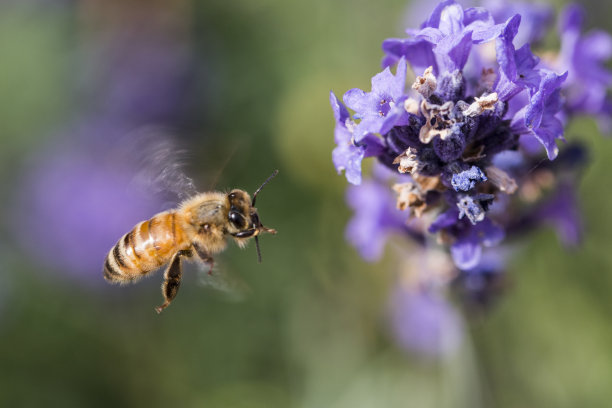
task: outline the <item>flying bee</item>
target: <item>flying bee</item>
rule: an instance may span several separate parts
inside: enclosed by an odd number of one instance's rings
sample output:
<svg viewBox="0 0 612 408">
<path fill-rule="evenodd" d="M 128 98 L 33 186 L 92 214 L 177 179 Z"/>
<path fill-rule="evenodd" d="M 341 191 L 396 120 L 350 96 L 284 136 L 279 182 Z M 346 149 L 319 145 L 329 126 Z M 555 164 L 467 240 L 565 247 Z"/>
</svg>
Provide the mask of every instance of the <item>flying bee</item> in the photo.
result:
<svg viewBox="0 0 612 408">
<path fill-rule="evenodd" d="M 255 238 L 259 263 L 261 259 L 258 235 L 264 232 L 274 234 L 276 230 L 264 227 L 261 222 L 255 204 L 257 195 L 261 190 L 279 171 L 275 170 L 254 193 L 252 199 L 246 191 L 238 189 L 232 190 L 228 193 L 218 192 L 203 192 L 183 201 L 177 208 L 159 213 L 148 220 L 142 221 L 120 239 L 107 255 L 104 266 L 104 278 L 111 283 L 131 283 L 167 264 L 161 291 L 165 300 L 163 304 L 155 309 L 159 313 L 168 306 L 176 296 L 181 282 L 182 272 L 181 259 L 194 259 L 210 265 L 209 275 L 214 265 L 213 255 L 225 249 L 228 239 L 233 239 L 240 247 L 244 247 L 249 239 Z"/>
</svg>

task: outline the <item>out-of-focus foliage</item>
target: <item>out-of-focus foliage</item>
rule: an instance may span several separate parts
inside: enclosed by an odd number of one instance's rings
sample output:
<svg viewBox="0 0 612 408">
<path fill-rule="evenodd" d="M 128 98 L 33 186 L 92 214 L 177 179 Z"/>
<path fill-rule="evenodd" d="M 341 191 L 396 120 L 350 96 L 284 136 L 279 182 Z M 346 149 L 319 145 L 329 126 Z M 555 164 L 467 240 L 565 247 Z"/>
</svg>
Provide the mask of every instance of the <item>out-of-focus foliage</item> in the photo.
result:
<svg viewBox="0 0 612 408">
<path fill-rule="evenodd" d="M 586 242 L 574 252 L 564 252 L 549 229 L 530 237 L 521 256 L 511 261 L 510 284 L 504 298 L 487 314 L 466 317 L 467 334 L 458 352 L 437 361 L 404 354 L 389 335 L 387 309 L 395 277 L 389 260 L 366 265 L 346 243 L 342 234 L 350 214 L 344 202 L 345 181 L 335 174 L 331 160 L 333 119 L 328 104 L 329 89 L 367 88 L 368 74 L 376 72 L 380 39 L 398 35 L 406 2 L 326 1 L 147 1 L 143 0 L 11 1 L 0 4 L 0 176 L 2 180 L 0 263 L 0 406 L 40 407 L 174 406 L 197 407 L 428 407 L 607 406 L 612 396 L 612 339 L 611 318 L 612 260 L 610 244 L 612 191 L 607 185 L 612 142 L 601 137 L 592 121 L 581 121 L 568 130 L 568 138 L 580 138 L 591 148 L 592 160 L 580 189 L 586 221 Z M 161 272 L 132 286 L 111 286 L 102 281 L 103 250 L 99 254 L 99 275 L 84 270 L 82 275 L 99 279 L 90 285 L 37 256 L 45 248 L 24 246 L 16 237 L 16 209 L 26 207 L 19 192 L 32 166 L 74 136 L 65 130 L 82 119 L 111 114 L 91 107 L 107 86 L 103 77 L 87 75 L 89 55 L 115 30 L 146 26 L 138 10 L 151 10 L 175 30 L 160 35 L 175 35 L 190 56 L 182 109 L 167 122 L 153 124 L 171 126 L 179 144 L 189 150 L 188 172 L 203 189 L 215 181 L 219 189 L 239 187 L 252 191 L 277 167 L 281 174 L 260 193 L 258 208 L 263 222 L 280 233 L 261 237 L 263 264 L 257 264 L 254 244 L 242 251 L 233 246 L 215 258 L 218 270 L 243 281 L 250 288 L 242 302 L 201 285 L 196 267 L 186 267 L 182 289 L 170 308 L 158 316 L 152 308 L 161 302 Z M 74 236 L 74 252 L 83 250 L 90 236 Z M 93 143 L 99 147 L 114 143 L 101 132 Z M 56 232 L 43 229 L 49 220 L 39 219 L 40 231 L 52 239 Z M 103 225 L 105 220 L 83 219 L 82 224 Z M 72 199 L 79 200 L 80 185 L 74 185 Z M 125 49 L 139 44 L 125 40 Z M 121 58 L 110 65 L 121 68 Z"/>
</svg>

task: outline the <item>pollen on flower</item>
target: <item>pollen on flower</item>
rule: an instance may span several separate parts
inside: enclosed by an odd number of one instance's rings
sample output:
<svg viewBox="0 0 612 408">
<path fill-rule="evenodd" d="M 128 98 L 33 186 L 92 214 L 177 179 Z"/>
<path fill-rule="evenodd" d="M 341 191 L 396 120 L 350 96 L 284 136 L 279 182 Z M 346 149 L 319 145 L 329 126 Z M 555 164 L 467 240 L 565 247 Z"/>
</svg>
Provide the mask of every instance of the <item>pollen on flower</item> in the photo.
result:
<svg viewBox="0 0 612 408">
<path fill-rule="evenodd" d="M 418 173 L 412 173 L 413 182 L 399 183 L 394 185 L 393 190 L 398 193 L 397 204 L 397 208 L 403 211 L 409 208 L 416 217 L 421 217 L 423 213 L 429 209 L 427 202 L 427 198 L 430 193 L 442 190 L 443 187 L 440 181 L 439 177 L 431 177 L 422 175 Z"/>
<path fill-rule="evenodd" d="M 405 111 L 409 113 L 414 115 L 418 115 L 419 113 L 419 102 L 416 100 L 412 98 L 407 98 L 404 102 L 404 107 Z"/>
<path fill-rule="evenodd" d="M 495 107 L 495 105 L 498 101 L 498 94 L 494 92 L 495 93 L 488 94 L 481 97 L 476 97 L 474 102 L 463 112 L 465 116 L 473 117 L 482 114 L 486 110 L 493 110 Z"/>
<path fill-rule="evenodd" d="M 402 211 L 411 208 L 414 213 L 417 217 L 420 217 L 425 209 L 426 205 L 423 194 L 415 184 L 411 182 L 396 184 L 391 188 L 398 194 L 397 201 L 397 208 Z"/>
<path fill-rule="evenodd" d="M 398 169 L 399 173 L 411 173 L 418 169 L 418 165 L 419 163 L 417 159 L 417 152 L 415 148 L 410 147 L 404 152 L 398 156 L 394 159 L 393 164 L 399 164 Z"/>
<path fill-rule="evenodd" d="M 433 66 L 430 66 L 424 71 L 423 76 L 418 76 L 412 86 L 412 89 L 416 90 L 420 94 L 426 99 L 427 99 L 433 94 L 437 87 L 437 82 L 436 78 L 433 74 Z"/>
<path fill-rule="evenodd" d="M 470 169 L 462 171 L 458 173 L 453 174 L 452 178 L 451 183 L 455 191 L 468 191 L 474 188 L 478 182 L 482 182 L 487 180 L 487 178 L 480 168 L 473 166 Z"/>
<path fill-rule="evenodd" d="M 442 139 L 446 139 L 451 134 L 451 130 L 450 126 L 455 122 L 450 117 L 455 104 L 451 101 L 445 102 L 444 104 L 440 105 L 428 102 L 427 100 L 423 100 L 421 104 L 421 111 L 426 120 L 424 125 L 420 128 L 419 139 L 422 143 L 426 144 L 430 143 L 432 139 L 438 136 Z"/>
<path fill-rule="evenodd" d="M 485 213 L 488 206 L 492 201 L 494 197 L 493 195 L 485 194 L 480 194 L 476 196 L 464 195 L 460 196 L 456 204 L 460 212 L 458 218 L 460 219 L 466 216 L 473 225 L 477 224 L 485 219 Z"/>
</svg>

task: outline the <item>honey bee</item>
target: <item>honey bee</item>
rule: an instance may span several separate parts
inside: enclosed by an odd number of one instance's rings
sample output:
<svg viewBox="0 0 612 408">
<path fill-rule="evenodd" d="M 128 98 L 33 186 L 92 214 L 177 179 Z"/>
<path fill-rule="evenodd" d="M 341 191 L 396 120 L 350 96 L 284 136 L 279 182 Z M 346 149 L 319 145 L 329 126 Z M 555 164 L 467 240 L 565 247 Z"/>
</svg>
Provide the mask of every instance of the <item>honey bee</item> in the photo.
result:
<svg viewBox="0 0 612 408">
<path fill-rule="evenodd" d="M 203 192 L 183 201 L 177 208 L 162 212 L 138 224 L 120 239 L 107 255 L 104 266 L 104 278 L 111 283 L 128 283 L 136 281 L 163 266 L 168 265 L 165 270 L 162 291 L 165 300 L 163 304 L 155 309 L 159 313 L 168 307 L 177 294 L 181 281 L 182 274 L 181 259 L 192 259 L 210 264 L 209 275 L 214 265 L 213 255 L 225 249 L 228 239 L 233 239 L 240 247 L 244 247 L 250 238 L 255 238 L 258 259 L 261 263 L 261 254 L 259 246 L 258 235 L 263 232 L 275 234 L 276 230 L 264 227 L 261 222 L 255 204 L 257 195 L 261 190 L 279 171 L 275 170 L 254 193 L 252 199 L 246 191 L 239 189 L 232 189 L 229 193 L 217 192 Z"/>
</svg>

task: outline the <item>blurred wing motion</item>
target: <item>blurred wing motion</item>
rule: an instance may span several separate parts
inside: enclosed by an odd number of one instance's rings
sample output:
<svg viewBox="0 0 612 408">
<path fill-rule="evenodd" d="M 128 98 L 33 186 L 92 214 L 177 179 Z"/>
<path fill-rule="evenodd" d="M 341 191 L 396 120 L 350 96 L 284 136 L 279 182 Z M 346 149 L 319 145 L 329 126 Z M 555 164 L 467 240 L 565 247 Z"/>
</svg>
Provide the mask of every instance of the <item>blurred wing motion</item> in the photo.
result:
<svg viewBox="0 0 612 408">
<path fill-rule="evenodd" d="M 127 151 L 136 156 L 131 160 L 135 161 L 139 170 L 133 181 L 137 188 L 143 188 L 158 194 L 165 195 L 169 194 L 179 201 L 192 197 L 198 193 L 192 179 L 185 174 L 184 169 L 187 157 L 187 152 L 178 148 L 175 139 L 169 131 L 161 127 L 148 126 L 130 133 L 127 142 L 130 146 Z"/>
<path fill-rule="evenodd" d="M 237 275 L 216 267 L 211 273 L 208 265 L 200 262 L 195 262 L 198 266 L 198 282 L 201 286 L 212 289 L 221 293 L 226 300 L 234 302 L 240 302 L 245 300 L 251 293 L 251 289 L 247 283 Z"/>
</svg>

